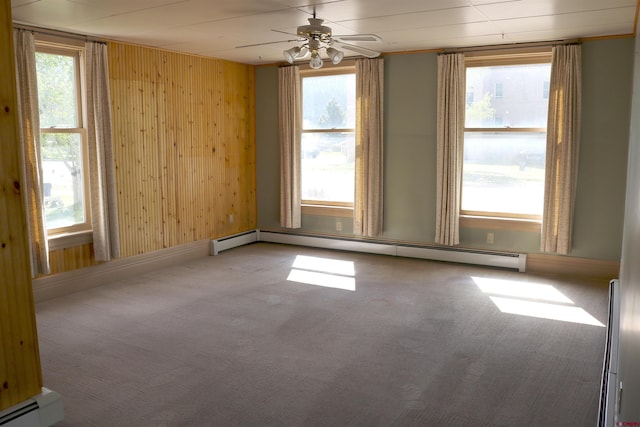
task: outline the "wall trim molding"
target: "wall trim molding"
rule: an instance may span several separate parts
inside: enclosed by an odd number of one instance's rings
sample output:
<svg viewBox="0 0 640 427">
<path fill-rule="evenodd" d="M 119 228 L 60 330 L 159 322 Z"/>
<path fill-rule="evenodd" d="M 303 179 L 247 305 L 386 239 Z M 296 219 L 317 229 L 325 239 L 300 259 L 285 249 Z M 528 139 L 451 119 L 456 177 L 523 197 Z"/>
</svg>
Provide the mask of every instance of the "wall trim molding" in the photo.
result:
<svg viewBox="0 0 640 427">
<path fill-rule="evenodd" d="M 126 258 L 116 259 L 109 262 L 53 275 L 33 279 L 33 287 L 34 299 L 36 303 L 92 288 L 138 274 L 143 274 L 157 269 L 206 256 L 217 254 L 218 250 L 223 250 L 259 241 L 279 243 L 278 235 L 287 235 L 287 243 L 293 242 L 304 245 L 310 245 L 309 239 L 322 241 L 322 246 L 333 247 L 326 242 L 333 242 L 334 249 L 363 251 L 359 245 L 366 244 L 366 252 L 389 254 L 399 256 L 416 257 L 411 251 L 422 250 L 429 250 L 430 254 L 417 256 L 421 258 L 433 258 L 433 247 L 412 245 L 407 243 L 362 239 L 333 236 L 333 240 L 321 235 L 314 236 L 276 231 L 256 229 L 214 241 L 207 239 Z M 618 261 L 591 259 L 549 254 L 530 253 L 523 256 L 527 267 L 521 266 L 520 271 L 542 274 L 558 274 L 578 276 L 609 281 L 618 277 L 620 266 Z M 389 253 L 388 246 L 403 246 L 400 252 Z M 221 243 L 220 247 L 213 246 Z"/>
<path fill-rule="evenodd" d="M 534 253 L 529 253 L 527 259 L 527 271 L 533 273 L 556 274 L 561 274 L 577 276 L 582 276 L 597 279 L 606 279 L 604 283 L 608 284 L 611 279 L 618 278 L 620 267 L 620 261 L 583 258 L 559 255 Z"/>
<path fill-rule="evenodd" d="M 143 274 L 161 268 L 201 257 L 209 256 L 210 239 L 206 239 L 130 257 L 112 260 L 112 261 L 92 266 L 48 276 L 33 279 L 34 300 L 36 303 L 92 288 L 137 274 Z"/>
</svg>

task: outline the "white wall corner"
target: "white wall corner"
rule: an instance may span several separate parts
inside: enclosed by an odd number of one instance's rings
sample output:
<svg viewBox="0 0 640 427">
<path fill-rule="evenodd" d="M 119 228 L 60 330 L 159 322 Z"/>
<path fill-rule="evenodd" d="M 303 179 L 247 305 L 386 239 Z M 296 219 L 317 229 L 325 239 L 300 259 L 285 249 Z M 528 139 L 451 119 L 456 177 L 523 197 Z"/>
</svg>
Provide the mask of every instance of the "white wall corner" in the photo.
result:
<svg viewBox="0 0 640 427">
<path fill-rule="evenodd" d="M 50 426 L 64 419 L 64 409 L 62 396 L 56 392 L 43 387 L 41 394 L 34 397 L 39 407 L 40 425 L 41 427 Z"/>
</svg>

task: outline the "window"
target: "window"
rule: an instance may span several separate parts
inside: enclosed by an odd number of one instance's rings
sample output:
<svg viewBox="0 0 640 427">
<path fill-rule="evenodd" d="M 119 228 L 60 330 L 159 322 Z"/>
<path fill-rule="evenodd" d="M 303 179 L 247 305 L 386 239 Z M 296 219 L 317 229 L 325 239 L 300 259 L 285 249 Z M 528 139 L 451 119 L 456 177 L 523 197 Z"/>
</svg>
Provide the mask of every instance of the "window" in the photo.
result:
<svg viewBox="0 0 640 427">
<path fill-rule="evenodd" d="M 474 101 L 474 94 L 472 86 L 470 89 L 468 86 L 466 94 L 466 103 L 468 104 L 472 104 Z"/>
<path fill-rule="evenodd" d="M 548 98 L 541 90 L 550 79 L 550 51 L 523 57 L 510 57 L 506 55 L 489 57 L 467 57 L 466 62 L 466 76 L 467 94 L 472 86 L 476 95 L 476 100 L 466 105 L 465 120 L 463 174 L 461 214 L 476 216 L 516 218 L 539 220 L 543 211 Z"/>
<path fill-rule="evenodd" d="M 355 177 L 355 135 L 356 75 L 353 67 L 336 70 L 327 69 L 320 72 L 313 70 L 305 70 L 301 72 L 302 85 L 303 125 L 301 140 L 301 192 L 303 205 L 319 205 L 352 208 L 354 203 Z"/>
<path fill-rule="evenodd" d="M 39 112 L 41 135 L 42 179 L 46 227 L 50 236 L 90 229 L 90 221 L 87 168 L 87 135 L 84 127 L 81 70 L 82 48 L 50 44 L 36 44 L 36 64 Z"/>
<path fill-rule="evenodd" d="M 496 82 L 495 85 L 495 97 L 498 98 L 503 98 L 504 94 L 504 90 L 503 83 L 501 82 Z"/>
</svg>

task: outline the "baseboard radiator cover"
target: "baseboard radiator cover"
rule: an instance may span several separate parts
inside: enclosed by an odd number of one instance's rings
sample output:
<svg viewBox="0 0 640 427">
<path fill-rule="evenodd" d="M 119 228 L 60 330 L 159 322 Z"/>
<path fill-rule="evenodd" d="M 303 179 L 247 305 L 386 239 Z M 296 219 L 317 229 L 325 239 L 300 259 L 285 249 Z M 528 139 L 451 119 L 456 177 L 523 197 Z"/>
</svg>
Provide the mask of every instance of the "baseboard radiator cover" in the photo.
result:
<svg viewBox="0 0 640 427">
<path fill-rule="evenodd" d="M 259 236 L 259 241 L 263 242 L 287 244 L 294 245 L 347 251 L 389 255 L 393 256 L 397 255 L 396 245 L 392 244 L 384 243 L 361 241 L 331 237 L 284 233 L 265 231 L 260 231 Z"/>
<path fill-rule="evenodd" d="M 5 427 L 47 427 L 56 424 L 64 419 L 64 411 L 62 398 L 60 394 L 43 387 L 41 393 L 25 401 L 15 405 L 0 412 L 0 426 Z"/>
<path fill-rule="evenodd" d="M 232 235 L 212 240 L 210 243 L 210 255 L 217 255 L 223 251 L 258 241 L 259 231 L 257 230 L 251 230 L 246 232 Z"/>
<path fill-rule="evenodd" d="M 497 267 L 517 270 L 521 272 L 526 272 L 526 254 L 487 251 L 459 248 L 437 247 L 424 246 L 376 241 L 365 241 L 334 237 L 293 234 L 268 231 L 258 231 L 258 241 L 263 242 L 279 243 L 322 248 L 415 258 L 432 260 Z"/>
<path fill-rule="evenodd" d="M 509 269 L 515 269 L 521 272 L 525 272 L 527 255 L 519 253 L 498 252 L 468 249 L 458 248 L 436 248 L 409 246 L 400 245 L 397 249 L 397 256 L 410 257 L 440 261 L 479 265 L 497 267 Z"/>
<path fill-rule="evenodd" d="M 616 279 L 610 281 L 609 288 L 609 300 L 607 330 L 604 353 L 598 416 L 598 427 L 612 427 L 616 425 L 615 418 L 616 408 L 616 404 L 618 397 L 617 377 L 618 369 L 618 349 L 620 308 L 619 289 L 619 281 Z"/>
</svg>

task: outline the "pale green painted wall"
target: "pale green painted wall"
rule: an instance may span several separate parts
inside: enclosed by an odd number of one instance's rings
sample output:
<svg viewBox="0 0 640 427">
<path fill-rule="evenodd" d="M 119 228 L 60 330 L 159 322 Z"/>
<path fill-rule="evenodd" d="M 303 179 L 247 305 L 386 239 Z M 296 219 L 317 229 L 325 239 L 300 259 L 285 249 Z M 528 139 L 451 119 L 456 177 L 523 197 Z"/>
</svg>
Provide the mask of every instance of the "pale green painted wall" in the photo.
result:
<svg viewBox="0 0 640 427">
<path fill-rule="evenodd" d="M 583 101 L 579 174 L 573 246 L 575 255 L 595 258 L 620 260 L 625 198 L 631 100 L 632 94 L 634 38 L 594 41 L 583 44 Z"/>
<path fill-rule="evenodd" d="M 256 73 L 256 182 L 258 217 L 258 228 L 270 228 L 279 227 L 280 161 L 278 134 L 278 67 L 258 67 Z"/>
<path fill-rule="evenodd" d="M 617 398 L 614 407 L 619 409 L 616 420 L 620 425 L 637 423 L 640 419 L 640 366 L 637 359 L 640 352 L 640 190 L 640 50 L 640 33 L 635 40 L 636 44 L 633 95 L 633 106 L 631 110 L 632 123 L 630 134 L 626 205 L 621 266 L 619 280 L 619 297 L 620 303 L 618 365 L 617 383 L 613 392 Z M 616 393 L 618 383 L 622 388 L 621 393 Z"/>
<path fill-rule="evenodd" d="M 601 259 L 619 260 L 621 249 L 633 58 L 633 38 L 585 42 L 583 46 L 583 119 L 579 179 L 576 206 L 573 256 Z M 384 127 L 385 143 L 384 194 L 384 238 L 432 244 L 435 231 L 436 141 L 436 100 L 437 80 L 436 53 L 417 53 L 385 56 Z M 259 67 L 256 74 L 257 102 L 257 139 L 258 227 L 279 229 L 279 162 L 276 67 Z M 495 244 L 485 244 L 487 229 L 461 229 L 461 246 L 525 252 L 538 252 L 540 238 L 538 233 L 495 231 Z M 335 232 L 335 218 L 303 216 L 303 232 Z M 350 219 L 342 219 L 344 235 L 349 235 L 352 229 Z"/>
</svg>

